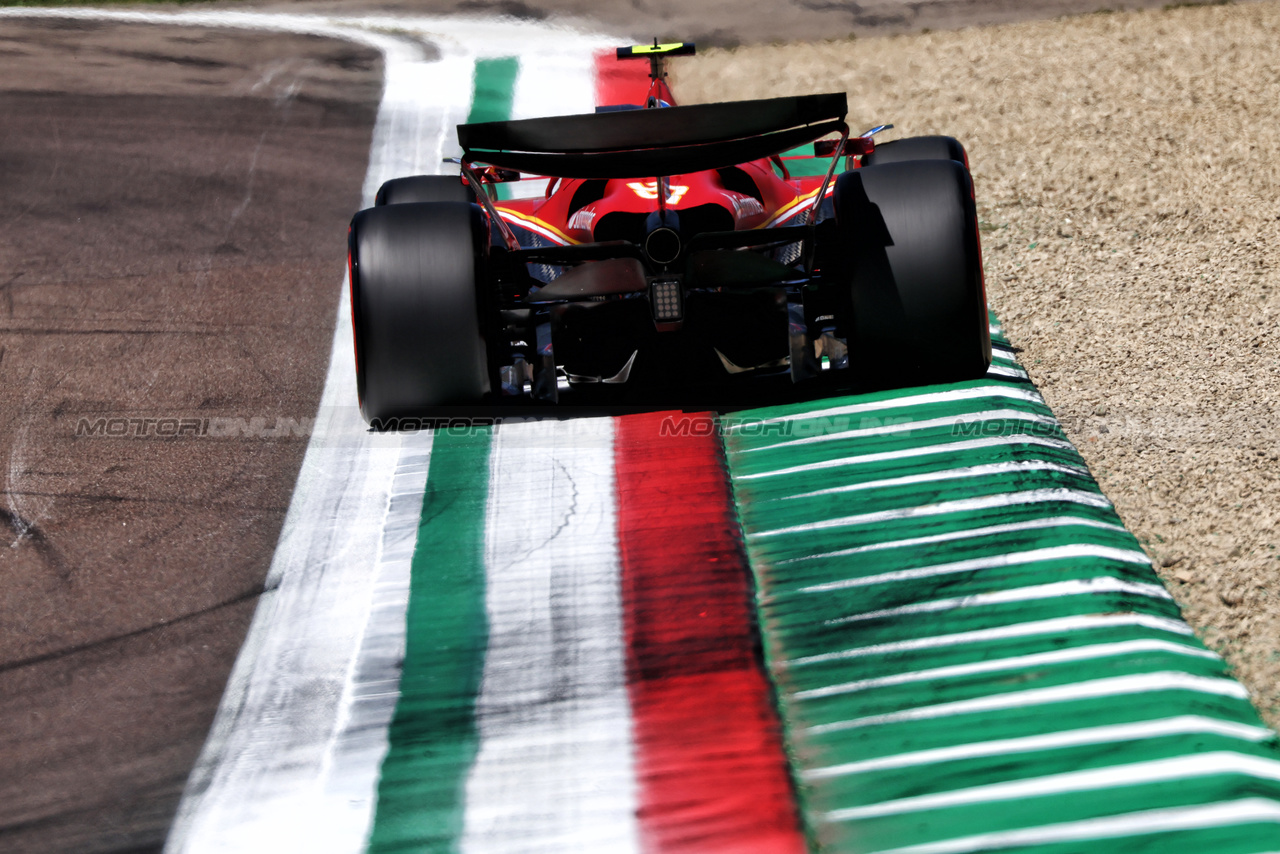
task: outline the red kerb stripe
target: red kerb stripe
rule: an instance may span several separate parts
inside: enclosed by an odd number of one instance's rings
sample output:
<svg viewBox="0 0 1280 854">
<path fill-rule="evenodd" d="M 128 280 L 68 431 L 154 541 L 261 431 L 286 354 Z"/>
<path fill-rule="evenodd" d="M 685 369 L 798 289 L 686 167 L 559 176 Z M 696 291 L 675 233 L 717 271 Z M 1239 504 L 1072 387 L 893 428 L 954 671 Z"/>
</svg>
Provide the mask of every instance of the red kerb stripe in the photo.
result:
<svg viewBox="0 0 1280 854">
<path fill-rule="evenodd" d="M 619 61 L 616 57 L 616 48 L 595 53 L 596 97 L 596 106 L 624 104 L 644 105 L 647 96 L 649 83 L 649 62 L 641 60 L 631 60 Z"/>
<path fill-rule="evenodd" d="M 749 573 L 742 554 L 720 442 L 710 415 L 660 413 L 620 418 L 617 422 L 615 460 L 619 501 L 618 530 L 625 629 L 628 642 L 628 680 L 634 720 L 641 828 L 645 852 L 704 854 L 794 854 L 805 851 L 772 695 L 758 656 Z M 678 428 L 662 430 L 663 419 Z"/>
</svg>

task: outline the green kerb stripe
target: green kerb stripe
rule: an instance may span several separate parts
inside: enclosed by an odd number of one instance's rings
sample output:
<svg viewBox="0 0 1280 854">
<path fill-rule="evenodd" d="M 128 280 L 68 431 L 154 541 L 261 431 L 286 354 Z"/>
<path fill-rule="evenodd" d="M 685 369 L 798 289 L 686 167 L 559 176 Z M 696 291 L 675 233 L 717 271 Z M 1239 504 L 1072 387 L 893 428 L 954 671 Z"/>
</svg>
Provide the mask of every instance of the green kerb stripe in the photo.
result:
<svg viewBox="0 0 1280 854">
<path fill-rule="evenodd" d="M 488 639 L 485 604 L 484 528 L 491 432 L 482 429 L 461 435 L 441 431 L 434 437 L 428 478 L 413 561 L 406 635 L 406 650 L 399 697 L 389 735 L 390 746 L 382 767 L 375 818 L 367 851 L 373 854 L 388 852 L 455 852 L 463 827 L 464 785 L 478 746 L 474 712 Z M 476 60 L 469 123 L 510 120 L 519 63 L 518 57 Z"/>
<path fill-rule="evenodd" d="M 473 712 L 488 639 L 485 604 L 484 529 L 491 433 L 488 429 L 468 431 L 465 436 L 441 431 L 434 438 L 420 524 L 412 563 L 405 660 L 400 685 L 400 695 L 389 733 L 390 748 L 382 766 L 375 819 L 368 852 L 454 852 L 462 828 L 465 780 L 478 744 Z"/>
<path fill-rule="evenodd" d="M 1280 851 L 1280 752 L 1222 662 L 1194 638 L 1142 552 L 1023 373 L 999 350 L 1001 372 L 967 384 L 886 392 L 736 413 L 722 418 L 728 463 L 757 591 L 758 612 L 811 843 L 824 852 L 1101 851 L 1195 850 L 1210 853 Z M 1140 817 L 1193 809 L 1205 820 L 1174 830 Z M 1244 798 L 1275 807 L 1261 817 L 1210 807 Z"/>
<path fill-rule="evenodd" d="M 472 107 L 466 123 L 473 123 L 510 120 L 512 116 L 515 86 L 519 71 L 519 59 L 514 57 L 476 60 L 475 67 Z M 510 188 L 500 184 L 496 186 L 498 200 L 507 200 L 511 198 Z"/>
<path fill-rule="evenodd" d="M 505 121 L 511 118 L 515 84 L 519 71 L 519 59 L 514 57 L 476 60 L 472 106 L 466 123 Z"/>
</svg>

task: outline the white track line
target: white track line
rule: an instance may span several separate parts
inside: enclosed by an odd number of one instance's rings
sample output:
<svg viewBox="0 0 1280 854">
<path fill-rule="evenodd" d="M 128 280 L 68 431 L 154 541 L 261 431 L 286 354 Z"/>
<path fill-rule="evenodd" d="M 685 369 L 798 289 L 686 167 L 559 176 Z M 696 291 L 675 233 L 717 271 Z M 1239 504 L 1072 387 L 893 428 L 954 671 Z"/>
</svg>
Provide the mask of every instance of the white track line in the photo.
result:
<svg viewBox="0 0 1280 854">
<path fill-rule="evenodd" d="M 987 376 L 1006 377 L 1022 380 L 1028 380 L 1029 376 L 1025 370 L 993 364 L 988 369 Z"/>
<path fill-rule="evenodd" d="M 636 810 L 625 669 L 613 485 L 612 420 L 592 419 L 557 423 L 505 424 L 496 429 L 492 448 L 486 530 L 487 602 L 490 641 L 476 710 L 480 745 L 467 782 L 465 825 L 461 848 L 465 853 L 637 851 Z M 514 119 L 566 112 L 588 112 L 594 107 L 594 66 L 589 53 L 554 51 L 523 56 L 513 98 Z M 544 541 L 529 534 L 546 532 Z"/>
<path fill-rule="evenodd" d="M 348 844 L 364 837 L 372 815 L 381 764 L 388 748 L 387 732 L 395 710 L 405 648 L 405 616 L 410 593 L 410 577 L 432 444 L 431 432 L 400 436 L 402 444 L 386 513 L 375 585 L 358 653 L 352 658 L 343 697 L 329 742 L 327 758 L 319 773 L 332 802 L 327 808 L 336 816 L 346 816 L 345 836 L 334 835 L 328 844 Z"/>
</svg>

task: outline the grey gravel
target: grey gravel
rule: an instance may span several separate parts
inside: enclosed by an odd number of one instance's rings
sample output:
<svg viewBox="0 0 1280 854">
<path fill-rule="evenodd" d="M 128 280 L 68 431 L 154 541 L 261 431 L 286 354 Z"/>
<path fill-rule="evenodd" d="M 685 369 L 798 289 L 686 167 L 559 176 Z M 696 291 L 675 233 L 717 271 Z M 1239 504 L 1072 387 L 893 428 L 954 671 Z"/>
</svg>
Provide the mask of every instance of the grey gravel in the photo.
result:
<svg viewBox="0 0 1280 854">
<path fill-rule="evenodd" d="M 678 66 L 675 83 L 684 103 L 846 89 L 855 129 L 891 121 L 900 135 L 948 133 L 967 144 L 973 166 L 983 233 L 988 292 L 1025 365 L 1200 636 L 1231 663 L 1272 727 L 1280 723 L 1280 435 L 1276 417 L 1280 381 L 1280 3 L 1104 14 L 942 33 L 709 51 Z"/>
</svg>

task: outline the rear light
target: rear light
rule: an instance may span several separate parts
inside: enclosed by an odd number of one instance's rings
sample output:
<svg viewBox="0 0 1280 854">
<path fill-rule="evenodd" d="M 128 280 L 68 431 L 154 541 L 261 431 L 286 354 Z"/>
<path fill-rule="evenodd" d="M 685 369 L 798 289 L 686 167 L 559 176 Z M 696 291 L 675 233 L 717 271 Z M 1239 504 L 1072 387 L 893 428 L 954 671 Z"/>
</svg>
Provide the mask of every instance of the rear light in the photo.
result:
<svg viewBox="0 0 1280 854">
<path fill-rule="evenodd" d="M 846 143 L 844 150 L 845 156 L 865 156 L 874 152 L 875 146 L 874 140 L 868 136 L 851 137 Z"/>
<path fill-rule="evenodd" d="M 682 305 L 681 282 L 677 279 L 659 279 L 652 282 L 650 286 L 650 298 L 655 321 L 660 322 L 670 322 L 679 321 L 682 317 Z"/>
<path fill-rule="evenodd" d="M 870 136 L 861 136 L 859 137 L 851 137 L 846 141 L 843 150 L 839 152 L 844 156 L 864 156 L 873 152 L 875 148 L 875 141 Z M 840 140 L 821 140 L 814 143 L 815 156 L 823 157 L 835 155 L 840 148 Z"/>
</svg>

